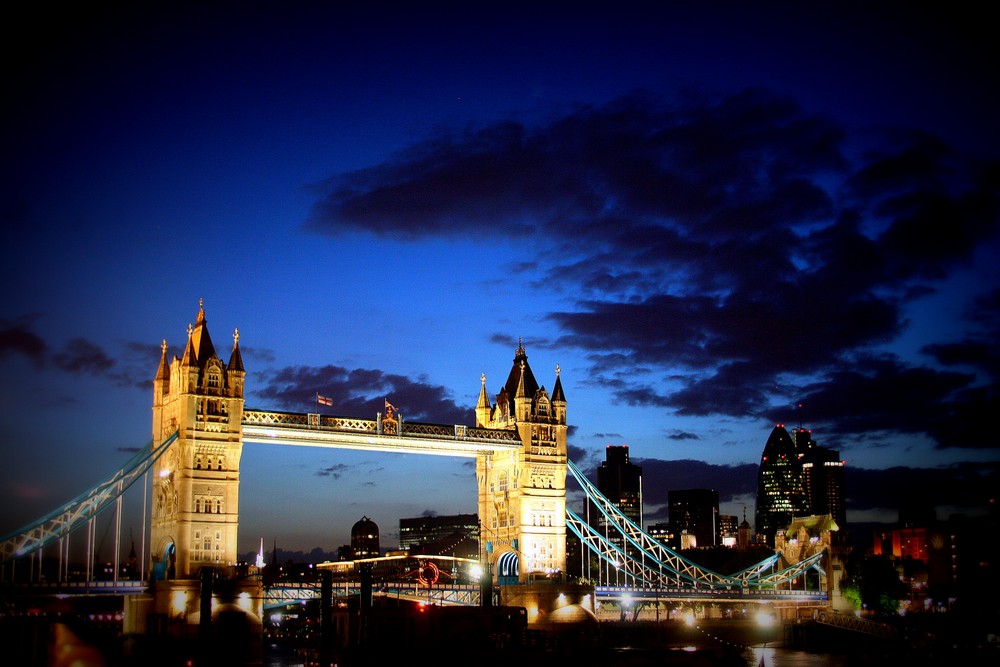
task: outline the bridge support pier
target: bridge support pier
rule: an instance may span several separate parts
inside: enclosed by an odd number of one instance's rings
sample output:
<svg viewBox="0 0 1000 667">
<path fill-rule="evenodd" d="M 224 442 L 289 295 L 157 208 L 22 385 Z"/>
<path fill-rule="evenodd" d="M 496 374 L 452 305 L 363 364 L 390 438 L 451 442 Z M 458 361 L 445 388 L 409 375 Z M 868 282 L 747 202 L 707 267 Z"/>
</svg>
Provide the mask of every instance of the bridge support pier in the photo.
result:
<svg viewBox="0 0 1000 667">
<path fill-rule="evenodd" d="M 500 605 L 507 607 L 524 607 L 527 611 L 527 621 L 529 626 L 559 624 L 567 622 L 578 622 L 589 618 L 596 622 L 594 586 L 561 582 L 541 583 L 523 584 L 500 587 Z"/>
<path fill-rule="evenodd" d="M 183 651 L 192 658 L 205 655 L 220 656 L 237 664 L 259 658 L 263 648 L 263 595 L 260 584 L 256 581 L 220 580 L 212 578 L 213 573 L 202 573 L 202 578 L 155 582 L 150 594 L 125 596 L 123 635 L 155 657 L 157 651 Z M 240 651 L 240 655 L 232 655 L 232 651 Z"/>
</svg>

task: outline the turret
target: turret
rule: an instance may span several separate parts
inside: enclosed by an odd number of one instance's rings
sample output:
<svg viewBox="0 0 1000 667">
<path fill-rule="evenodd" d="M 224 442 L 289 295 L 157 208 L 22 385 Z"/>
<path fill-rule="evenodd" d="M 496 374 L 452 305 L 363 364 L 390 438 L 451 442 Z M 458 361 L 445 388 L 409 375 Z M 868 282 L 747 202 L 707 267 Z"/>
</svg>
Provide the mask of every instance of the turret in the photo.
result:
<svg viewBox="0 0 1000 667">
<path fill-rule="evenodd" d="M 514 412 L 516 421 L 520 423 L 528 421 L 531 414 L 531 407 L 532 403 L 531 398 L 527 394 L 525 383 L 525 376 L 526 360 L 521 360 L 517 387 L 514 396 Z"/>
<path fill-rule="evenodd" d="M 227 366 L 227 382 L 230 396 L 236 398 L 243 398 L 244 392 L 244 382 L 246 373 L 244 368 L 239 346 L 239 329 L 235 328 L 233 336 L 234 342 L 233 348 L 229 362 Z"/>
<path fill-rule="evenodd" d="M 481 375 L 481 388 L 476 408 L 476 427 L 483 427 L 489 423 L 492 410 L 486 388 L 486 376 L 483 372 Z"/>
<path fill-rule="evenodd" d="M 551 400 L 553 411 L 553 418 L 556 424 L 565 425 L 567 421 L 566 399 L 564 393 L 561 381 L 561 370 L 558 364 L 556 366 L 556 378 Z"/>
</svg>

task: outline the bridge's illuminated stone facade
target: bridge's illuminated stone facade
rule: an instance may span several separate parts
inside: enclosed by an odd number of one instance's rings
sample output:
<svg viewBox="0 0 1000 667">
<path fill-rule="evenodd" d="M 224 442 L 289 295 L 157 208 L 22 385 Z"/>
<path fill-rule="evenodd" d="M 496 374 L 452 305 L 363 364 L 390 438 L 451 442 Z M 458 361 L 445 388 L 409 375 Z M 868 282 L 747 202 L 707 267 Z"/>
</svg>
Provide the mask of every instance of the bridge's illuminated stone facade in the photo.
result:
<svg viewBox="0 0 1000 667">
<path fill-rule="evenodd" d="M 489 401 L 484 374 L 476 411 L 477 426 L 501 430 L 516 430 L 522 446 L 509 451 L 477 455 L 478 508 L 481 525 L 480 556 L 482 561 L 492 563 L 494 575 L 514 575 L 496 567 L 506 552 L 517 555 L 517 580 L 524 583 L 537 574 L 563 577 L 566 564 L 566 543 L 567 409 L 558 366 L 551 396 L 543 387 L 539 387 L 528 363 L 525 348 L 519 343 L 507 381 L 499 391 L 494 404 Z"/>
<path fill-rule="evenodd" d="M 180 580 L 196 578 L 203 566 L 224 567 L 237 563 L 240 462 L 244 442 L 415 453 L 476 458 L 481 560 L 494 566 L 494 577 L 502 575 L 525 582 L 538 575 L 562 578 L 566 563 L 566 509 L 567 443 L 566 404 L 558 368 L 551 396 L 535 379 L 520 341 L 508 379 L 492 404 L 486 390 L 486 377 L 482 374 L 475 426 L 404 423 L 400 415 L 379 415 L 375 421 L 322 415 L 244 410 L 244 371 L 237 330 L 228 364 L 219 359 L 208 332 L 204 309 L 200 306 L 195 325 L 190 325 L 183 357 L 167 361 L 166 342 L 154 382 L 153 440 L 160 443 L 177 432 L 177 440 L 155 464 L 151 521 L 151 554 L 154 578 Z M 510 572 L 502 572 L 496 563 L 502 558 Z"/>
<path fill-rule="evenodd" d="M 182 357 L 168 362 L 165 343 L 154 384 L 153 413 L 153 440 L 160 443 L 177 431 L 178 439 L 154 465 L 151 519 L 151 554 L 154 577 L 168 579 L 187 579 L 197 577 L 202 566 L 228 566 L 237 562 L 237 538 L 239 515 L 239 474 L 242 451 L 242 421 L 245 373 L 240 352 L 238 330 L 234 335 L 234 346 L 227 365 L 218 357 L 208 332 L 204 309 L 199 307 L 196 323 L 188 328 L 188 340 Z"/>
</svg>

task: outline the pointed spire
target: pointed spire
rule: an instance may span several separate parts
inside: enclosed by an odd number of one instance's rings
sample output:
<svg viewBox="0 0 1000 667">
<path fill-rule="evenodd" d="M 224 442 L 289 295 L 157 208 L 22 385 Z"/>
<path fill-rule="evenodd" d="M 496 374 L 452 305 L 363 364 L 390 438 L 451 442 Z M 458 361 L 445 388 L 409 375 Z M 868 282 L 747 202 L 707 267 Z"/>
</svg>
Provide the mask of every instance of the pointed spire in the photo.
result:
<svg viewBox="0 0 1000 667">
<path fill-rule="evenodd" d="M 563 390 L 561 380 L 561 370 L 558 364 L 556 366 L 556 379 L 552 395 L 552 402 L 561 402 L 565 403 L 566 399 Z"/>
<path fill-rule="evenodd" d="M 187 342 L 183 356 L 181 361 L 183 365 L 188 366 L 194 365 L 197 361 L 197 354 L 193 345 L 193 327 L 189 322 L 187 329 L 187 336 L 188 334 Z"/>
<path fill-rule="evenodd" d="M 203 368 L 209 359 L 216 356 L 216 352 L 208 331 L 203 304 L 203 299 L 199 299 L 199 310 L 195 324 L 192 333 L 192 342 L 195 355 L 194 361 Z"/>
<path fill-rule="evenodd" d="M 515 399 L 527 397 L 525 382 L 525 373 L 526 361 L 522 360 L 520 364 L 520 370 L 517 388 L 515 394 Z"/>
<path fill-rule="evenodd" d="M 234 342 L 232 353 L 227 368 L 228 372 L 245 372 L 239 347 L 239 329 L 235 328 L 233 336 Z"/>
<path fill-rule="evenodd" d="M 523 396 L 532 398 L 538 390 L 539 386 L 531 370 L 523 343 L 523 339 L 519 337 L 512 368 L 504 386 L 510 403 L 509 407 L 512 413 L 514 409 L 514 400 L 519 394 L 519 386 L 523 381 Z"/>
<path fill-rule="evenodd" d="M 479 398 L 477 404 L 477 409 L 485 408 L 488 409 L 491 407 L 486 389 L 486 377 L 485 373 L 481 373 L 481 388 Z"/>
<path fill-rule="evenodd" d="M 167 350 L 168 346 L 164 338 L 161 345 L 161 357 L 155 379 L 160 382 L 169 382 L 169 367 L 167 361 Z"/>
</svg>

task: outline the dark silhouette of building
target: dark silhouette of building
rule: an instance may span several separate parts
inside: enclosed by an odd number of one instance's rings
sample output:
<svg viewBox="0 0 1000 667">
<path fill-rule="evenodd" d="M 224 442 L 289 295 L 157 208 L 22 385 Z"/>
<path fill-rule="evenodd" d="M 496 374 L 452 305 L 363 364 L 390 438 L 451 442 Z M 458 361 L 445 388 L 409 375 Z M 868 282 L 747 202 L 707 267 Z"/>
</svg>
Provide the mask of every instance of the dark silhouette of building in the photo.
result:
<svg viewBox="0 0 1000 667">
<path fill-rule="evenodd" d="M 718 529 L 718 544 L 725 546 L 736 546 L 739 523 L 739 517 L 735 515 L 727 515 L 719 514 Z"/>
<path fill-rule="evenodd" d="M 353 525 L 351 532 L 351 546 L 353 559 L 359 559 L 377 557 L 381 555 L 380 548 L 379 529 L 376 523 L 364 515 L 360 520 Z"/>
<path fill-rule="evenodd" d="M 829 514 L 842 530 L 846 525 L 845 488 L 845 462 L 840 459 L 839 452 L 820 446 L 813 440 L 811 430 L 800 428 L 793 430 L 796 453 L 800 462 L 803 488 L 806 494 L 809 513 L 815 515 Z M 837 536 L 839 532 L 832 533 Z"/>
<path fill-rule="evenodd" d="M 606 459 L 597 470 L 597 489 L 628 518 L 638 526 L 642 528 L 642 496 L 641 477 L 642 471 L 640 466 L 630 463 L 628 445 L 617 446 L 610 445 L 606 446 Z M 613 530 L 608 533 L 609 538 L 619 544 L 623 541 L 619 533 Z M 597 511 L 598 527 L 606 528 L 607 520 Z"/>
<path fill-rule="evenodd" d="M 743 517 L 737 530 L 737 541 L 736 546 L 740 549 L 745 549 L 751 546 L 754 541 L 754 537 L 753 530 L 746 518 L 746 509 L 744 505 L 743 512 Z"/>
<path fill-rule="evenodd" d="M 719 508 L 719 491 L 708 489 L 688 489 L 686 490 L 672 490 L 668 492 L 668 504 L 671 529 L 675 541 L 680 539 L 680 544 L 674 544 L 675 547 L 685 548 L 715 546 L 720 545 L 718 520 Z M 685 544 L 684 533 L 693 538 L 693 543 L 689 542 Z"/>
<path fill-rule="evenodd" d="M 646 529 L 647 534 L 654 538 L 662 544 L 668 546 L 673 545 L 673 538 L 669 522 L 665 523 L 658 523 L 650 524 Z"/>
<path fill-rule="evenodd" d="M 772 431 L 762 453 L 758 474 L 758 485 L 756 499 L 755 531 L 758 540 L 773 547 L 776 531 L 785 529 L 791 524 L 793 517 L 811 514 L 807 497 L 802 481 L 801 467 L 793 439 L 782 424 L 777 424 Z"/>
<path fill-rule="evenodd" d="M 412 518 L 401 518 L 399 522 L 400 549 L 415 553 L 431 555 L 449 555 L 466 558 L 477 559 L 479 552 L 479 521 L 478 514 L 459 514 L 439 516 L 424 516 Z"/>
</svg>

